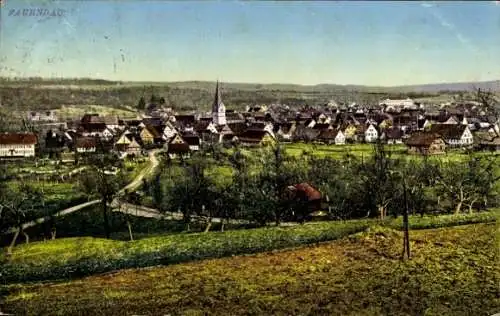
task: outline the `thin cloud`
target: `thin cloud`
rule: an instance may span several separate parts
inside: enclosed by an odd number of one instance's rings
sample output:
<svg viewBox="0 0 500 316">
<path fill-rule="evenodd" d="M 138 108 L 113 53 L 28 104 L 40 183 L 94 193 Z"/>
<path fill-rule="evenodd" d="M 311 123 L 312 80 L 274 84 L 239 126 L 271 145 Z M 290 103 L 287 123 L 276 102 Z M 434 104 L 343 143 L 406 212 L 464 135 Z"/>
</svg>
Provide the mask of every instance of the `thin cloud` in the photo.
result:
<svg viewBox="0 0 500 316">
<path fill-rule="evenodd" d="M 456 29 L 455 25 L 447 21 L 441 13 L 433 6 L 435 5 L 431 5 L 429 6 L 425 6 L 438 21 L 440 25 L 454 33 L 454 34 L 458 41 L 473 51 L 479 54 L 479 50 L 471 43 L 471 41 Z M 423 5 L 429 3 L 424 3 Z M 500 1 L 496 1 L 496 2 L 500 2 Z"/>
</svg>

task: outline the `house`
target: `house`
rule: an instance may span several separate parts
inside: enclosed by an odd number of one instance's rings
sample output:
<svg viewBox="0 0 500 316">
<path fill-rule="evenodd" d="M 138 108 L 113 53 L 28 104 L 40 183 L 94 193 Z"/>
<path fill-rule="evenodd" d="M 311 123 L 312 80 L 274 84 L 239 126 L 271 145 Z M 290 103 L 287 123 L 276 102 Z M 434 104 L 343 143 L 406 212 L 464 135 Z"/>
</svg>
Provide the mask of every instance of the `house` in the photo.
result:
<svg viewBox="0 0 500 316">
<path fill-rule="evenodd" d="M 282 123 L 277 126 L 277 130 L 275 133 L 276 137 L 283 141 L 291 141 L 291 140 L 296 128 L 296 124 L 294 123 Z"/>
<path fill-rule="evenodd" d="M 58 156 L 65 150 L 71 148 L 73 141 L 72 137 L 70 136 L 68 132 L 48 130 L 46 134 L 45 141 L 45 152 L 49 154 L 49 157 Z"/>
<path fill-rule="evenodd" d="M 114 148 L 115 150 L 123 154 L 133 156 L 139 156 L 142 152 L 142 147 L 140 143 L 141 141 L 139 137 L 129 132 L 124 132 L 116 142 L 115 141 Z"/>
<path fill-rule="evenodd" d="M 434 154 L 441 154 L 445 153 L 446 148 L 446 144 L 442 136 L 438 134 L 425 132 L 416 132 L 411 135 L 406 141 L 406 145 L 408 148 L 408 153 L 415 154 L 429 155 Z"/>
<path fill-rule="evenodd" d="M 288 191 L 288 199 L 295 202 L 296 206 L 294 212 L 294 217 L 304 220 L 307 217 L 313 212 L 317 211 L 321 209 L 322 195 L 319 191 L 307 183 L 300 183 L 295 185 L 289 186 L 287 187 Z"/>
<path fill-rule="evenodd" d="M 83 137 L 84 136 L 97 136 L 101 137 L 103 132 L 107 128 L 103 117 L 101 117 L 97 114 L 85 114 L 82 118 L 79 125 L 79 129 Z"/>
<path fill-rule="evenodd" d="M 190 153 L 190 147 L 188 143 L 178 134 L 176 134 L 166 145 L 166 150 L 167 154 L 170 159 L 180 158 L 184 158 L 189 157 Z"/>
<path fill-rule="evenodd" d="M 330 144 L 343 145 L 345 144 L 345 136 L 341 130 L 324 130 L 320 132 L 321 133 L 317 136 L 317 140 L 326 144 Z"/>
<path fill-rule="evenodd" d="M 178 133 L 178 132 L 174 126 L 169 122 L 167 122 L 164 127 L 163 132 L 163 139 L 166 141 L 170 140 L 174 135 Z"/>
<path fill-rule="evenodd" d="M 246 146 L 264 146 L 271 145 L 275 143 L 275 138 L 267 131 L 260 129 L 248 129 L 240 135 L 238 135 L 238 140 L 241 145 Z"/>
<path fill-rule="evenodd" d="M 185 143 L 186 142 L 189 146 L 189 150 L 192 151 L 198 151 L 200 148 L 200 139 L 197 135 L 192 132 L 183 132 L 181 136 Z"/>
<path fill-rule="evenodd" d="M 7 157 L 34 157 L 37 143 L 37 138 L 36 134 L 32 133 L 0 133 L 0 157 L 4 158 Z"/>
<path fill-rule="evenodd" d="M 27 116 L 27 120 L 34 122 L 41 122 L 39 121 L 46 122 L 54 122 L 58 120 L 58 118 L 55 111 L 53 110 L 49 110 L 47 111 L 30 111 Z"/>
<path fill-rule="evenodd" d="M 353 124 L 348 124 L 348 125 L 344 127 L 344 126 L 341 127 L 341 131 L 343 128 L 343 132 L 345 136 L 346 140 L 353 141 L 357 140 L 356 139 L 357 126 Z"/>
<path fill-rule="evenodd" d="M 403 134 L 402 130 L 396 127 L 394 128 L 389 128 L 383 131 L 384 137 L 383 137 L 387 142 L 387 144 L 402 144 L 403 142 Z"/>
<path fill-rule="evenodd" d="M 76 153 L 81 154 L 95 153 L 97 150 L 97 139 L 94 137 L 89 137 L 84 136 L 76 138 L 75 145 L 75 149 Z"/>
<path fill-rule="evenodd" d="M 296 141 L 308 142 L 312 142 L 316 140 L 321 131 L 316 129 L 305 127 L 304 125 L 300 125 L 296 127 L 295 132 L 293 136 L 293 140 Z"/>
<path fill-rule="evenodd" d="M 141 131 L 139 135 L 140 135 L 140 138 L 144 145 L 152 145 L 162 137 L 155 127 L 150 125 L 146 125 Z"/>
<path fill-rule="evenodd" d="M 430 126 L 429 132 L 441 135 L 447 144 L 448 145 L 454 147 L 468 146 L 472 146 L 473 142 L 473 136 L 467 125 L 455 124 L 434 124 Z"/>
<path fill-rule="evenodd" d="M 378 139 L 379 135 L 378 131 L 377 130 L 373 124 L 370 124 L 366 130 L 364 132 L 364 136 L 365 142 L 369 143 L 374 142 Z"/>
</svg>

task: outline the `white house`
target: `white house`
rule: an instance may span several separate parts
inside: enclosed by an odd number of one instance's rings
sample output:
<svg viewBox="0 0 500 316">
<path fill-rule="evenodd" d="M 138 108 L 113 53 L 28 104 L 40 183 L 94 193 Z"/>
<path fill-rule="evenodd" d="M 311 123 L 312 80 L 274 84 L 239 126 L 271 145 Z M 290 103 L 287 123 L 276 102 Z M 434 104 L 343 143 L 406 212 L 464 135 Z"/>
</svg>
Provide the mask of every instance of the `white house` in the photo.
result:
<svg viewBox="0 0 500 316">
<path fill-rule="evenodd" d="M 2 133 L 0 136 L 0 157 L 35 157 L 35 149 L 37 142 L 37 136 L 32 133 Z"/>
<path fill-rule="evenodd" d="M 344 145 L 345 143 L 346 138 L 344 133 L 340 130 L 337 130 L 337 135 L 335 137 L 335 144 L 338 145 Z"/>
<path fill-rule="evenodd" d="M 364 134 L 365 134 L 365 141 L 368 142 L 375 142 L 378 138 L 379 135 L 377 130 L 374 126 L 373 124 L 370 124 L 366 130 Z"/>
<path fill-rule="evenodd" d="M 168 140 L 169 140 L 178 133 L 178 132 L 174 126 L 169 122 L 167 122 L 163 131 L 163 139 Z"/>
<path fill-rule="evenodd" d="M 415 101 L 412 99 L 409 98 L 405 99 L 393 99 L 395 100 L 387 99 L 383 100 L 379 102 L 380 107 L 381 106 L 386 106 L 393 109 L 398 108 L 415 108 L 416 106 Z"/>
<path fill-rule="evenodd" d="M 438 134 L 442 137 L 449 146 L 456 147 L 471 146 L 473 143 L 473 136 L 468 126 L 459 124 L 435 124 L 430 127 L 430 132 Z"/>
</svg>

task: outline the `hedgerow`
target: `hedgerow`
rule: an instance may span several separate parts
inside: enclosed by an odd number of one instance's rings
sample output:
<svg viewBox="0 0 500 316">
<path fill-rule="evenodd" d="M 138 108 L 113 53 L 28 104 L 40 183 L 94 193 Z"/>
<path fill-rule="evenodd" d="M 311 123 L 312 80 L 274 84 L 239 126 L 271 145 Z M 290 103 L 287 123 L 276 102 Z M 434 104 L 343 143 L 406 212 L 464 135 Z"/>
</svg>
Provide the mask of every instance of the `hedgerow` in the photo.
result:
<svg viewBox="0 0 500 316">
<path fill-rule="evenodd" d="M 4 263 L 0 269 L 2 283 L 24 282 L 57 279 L 68 279 L 122 269 L 172 264 L 196 260 L 262 252 L 294 247 L 338 239 L 365 230 L 372 225 L 379 225 L 401 229 L 401 219 L 392 219 L 381 222 L 376 220 L 356 220 L 340 222 L 321 222 L 289 227 L 273 227 L 222 232 L 179 234 L 149 238 L 128 242 L 91 238 L 69 238 L 18 246 L 10 258 L 0 255 L 0 261 Z M 415 229 L 433 228 L 475 223 L 494 222 L 498 216 L 498 211 L 453 216 L 410 217 L 410 226 Z"/>
</svg>

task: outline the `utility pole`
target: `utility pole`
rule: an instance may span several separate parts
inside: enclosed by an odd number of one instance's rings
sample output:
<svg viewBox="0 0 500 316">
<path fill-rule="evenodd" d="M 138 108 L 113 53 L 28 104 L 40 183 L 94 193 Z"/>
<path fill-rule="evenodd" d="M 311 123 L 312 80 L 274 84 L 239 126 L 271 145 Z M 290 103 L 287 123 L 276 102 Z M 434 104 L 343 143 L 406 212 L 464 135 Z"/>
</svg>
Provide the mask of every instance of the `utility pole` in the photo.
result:
<svg viewBox="0 0 500 316">
<path fill-rule="evenodd" d="M 404 209 L 403 220 L 404 236 L 403 253 L 402 257 L 403 261 L 406 252 L 407 258 L 409 260 L 411 256 L 410 252 L 409 231 L 409 211 L 408 207 L 407 192 L 406 181 L 407 180 L 403 179 L 404 199 L 405 211 Z"/>
</svg>

